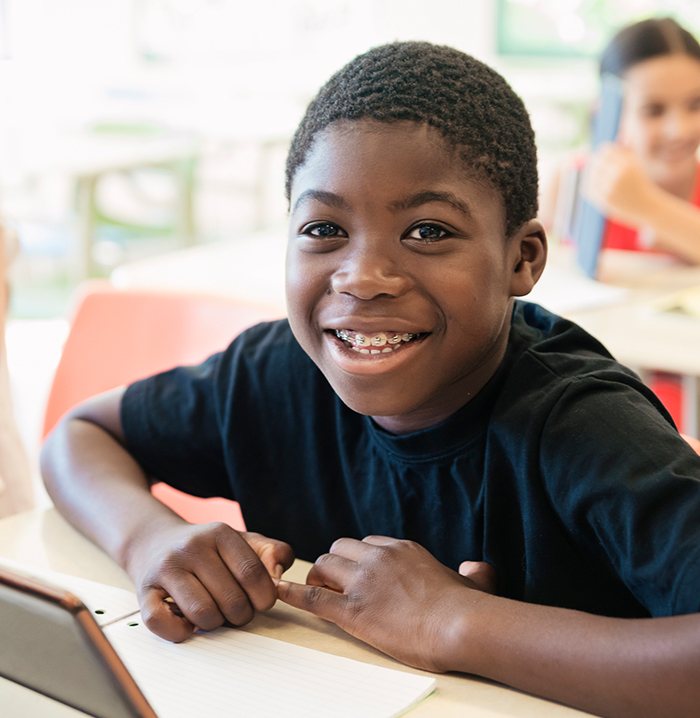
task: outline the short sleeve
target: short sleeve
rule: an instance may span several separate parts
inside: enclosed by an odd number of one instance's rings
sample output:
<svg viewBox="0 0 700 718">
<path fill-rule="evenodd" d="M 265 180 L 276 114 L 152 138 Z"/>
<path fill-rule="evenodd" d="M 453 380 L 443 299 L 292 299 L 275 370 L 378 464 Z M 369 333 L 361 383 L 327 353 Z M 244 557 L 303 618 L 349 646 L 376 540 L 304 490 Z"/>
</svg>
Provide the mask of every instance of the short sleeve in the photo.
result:
<svg viewBox="0 0 700 718">
<path fill-rule="evenodd" d="M 229 491 L 223 457 L 217 384 L 223 354 L 215 354 L 200 365 L 177 368 L 134 383 L 127 388 L 121 403 L 121 419 L 127 448 L 153 481 L 164 482 L 189 493 L 200 496 L 226 496 Z"/>
<path fill-rule="evenodd" d="M 653 616 L 700 612 L 700 458 L 679 435 L 645 391 L 628 383 L 592 377 L 571 381 L 553 408 L 542 431 L 540 453 L 542 474 L 553 505 L 574 540 L 589 556 L 605 560 L 637 599 Z"/>
</svg>

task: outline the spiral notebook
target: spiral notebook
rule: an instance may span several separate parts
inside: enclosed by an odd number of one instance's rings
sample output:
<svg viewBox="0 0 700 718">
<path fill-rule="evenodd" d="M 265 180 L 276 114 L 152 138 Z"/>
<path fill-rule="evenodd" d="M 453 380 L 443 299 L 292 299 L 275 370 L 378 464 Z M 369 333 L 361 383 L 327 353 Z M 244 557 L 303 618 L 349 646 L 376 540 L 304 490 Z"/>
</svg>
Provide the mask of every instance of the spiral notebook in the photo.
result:
<svg viewBox="0 0 700 718">
<path fill-rule="evenodd" d="M 127 718 L 133 716 L 175 718 L 205 715 L 304 718 L 316 716 L 387 718 L 402 715 L 435 689 L 434 677 L 372 665 L 231 628 L 222 628 L 195 636 L 181 644 L 173 644 L 152 634 L 141 622 L 135 595 L 125 590 L 55 572 L 30 573 L 3 558 L 0 569 L 0 675 L 99 718 Z"/>
</svg>

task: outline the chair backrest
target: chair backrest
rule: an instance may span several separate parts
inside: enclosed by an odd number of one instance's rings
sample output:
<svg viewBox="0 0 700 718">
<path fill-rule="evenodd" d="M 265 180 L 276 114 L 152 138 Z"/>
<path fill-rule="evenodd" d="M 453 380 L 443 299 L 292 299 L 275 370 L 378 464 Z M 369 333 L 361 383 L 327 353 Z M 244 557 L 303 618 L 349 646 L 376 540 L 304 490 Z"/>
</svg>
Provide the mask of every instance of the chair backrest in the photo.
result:
<svg viewBox="0 0 700 718">
<path fill-rule="evenodd" d="M 283 314 L 278 307 L 251 303 L 223 296 L 167 291 L 117 289 L 106 280 L 96 280 L 83 283 L 78 290 L 69 330 L 50 390 L 44 417 L 43 436 L 48 434 L 64 413 L 82 401 L 94 395 L 177 365 L 199 363 L 211 354 L 224 348 L 242 330 L 262 320 L 279 318 Z M 184 495 L 161 485 L 153 493 L 179 513 L 194 522 L 219 519 L 208 510 L 202 510 L 203 501 L 219 503 L 218 499 L 197 499 L 189 503 L 181 499 Z"/>
<path fill-rule="evenodd" d="M 86 281 L 79 287 L 74 304 L 69 331 L 51 386 L 44 417 L 43 436 L 47 435 L 64 413 L 88 397 L 177 365 L 198 363 L 211 354 L 226 347 L 231 340 L 244 329 L 262 320 L 279 318 L 282 314 L 277 307 L 249 303 L 230 297 L 170 291 L 117 289 L 106 280 Z"/>
</svg>

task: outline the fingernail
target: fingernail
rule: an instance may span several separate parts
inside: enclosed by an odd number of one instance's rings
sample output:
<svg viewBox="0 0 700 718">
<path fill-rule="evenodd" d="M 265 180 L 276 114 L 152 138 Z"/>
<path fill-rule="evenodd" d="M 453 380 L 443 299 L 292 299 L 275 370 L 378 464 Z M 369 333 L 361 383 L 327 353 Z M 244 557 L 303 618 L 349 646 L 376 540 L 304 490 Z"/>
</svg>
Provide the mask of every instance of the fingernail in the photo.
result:
<svg viewBox="0 0 700 718">
<path fill-rule="evenodd" d="M 276 564 L 273 570 L 272 577 L 275 579 L 280 579 L 284 572 L 284 567 L 280 564 Z"/>
</svg>

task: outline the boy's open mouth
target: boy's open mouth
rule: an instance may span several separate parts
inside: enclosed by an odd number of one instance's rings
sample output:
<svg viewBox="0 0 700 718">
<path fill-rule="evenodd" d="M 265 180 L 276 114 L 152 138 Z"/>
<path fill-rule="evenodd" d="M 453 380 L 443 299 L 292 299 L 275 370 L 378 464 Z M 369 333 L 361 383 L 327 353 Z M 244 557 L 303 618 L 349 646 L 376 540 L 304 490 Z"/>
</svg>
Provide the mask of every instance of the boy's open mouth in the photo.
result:
<svg viewBox="0 0 700 718">
<path fill-rule="evenodd" d="M 417 341 L 426 337 L 427 333 L 412 333 L 392 331 L 386 331 L 367 334 L 348 329 L 338 329 L 334 331 L 336 337 L 352 350 L 362 354 L 382 354 L 392 353 L 408 343 Z"/>
</svg>

